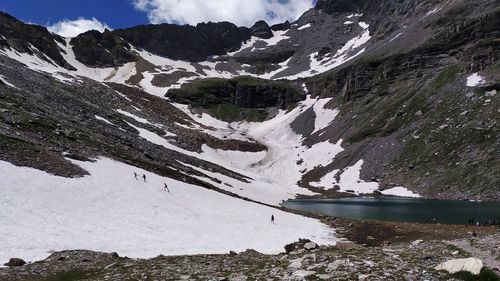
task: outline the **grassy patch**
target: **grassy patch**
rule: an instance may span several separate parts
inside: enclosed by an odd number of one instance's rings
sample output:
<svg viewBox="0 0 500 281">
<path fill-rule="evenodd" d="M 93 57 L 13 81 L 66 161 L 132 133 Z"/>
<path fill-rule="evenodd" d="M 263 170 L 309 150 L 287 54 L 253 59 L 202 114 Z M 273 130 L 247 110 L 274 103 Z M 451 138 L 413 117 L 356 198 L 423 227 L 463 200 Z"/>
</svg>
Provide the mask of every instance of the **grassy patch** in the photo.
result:
<svg viewBox="0 0 500 281">
<path fill-rule="evenodd" d="M 438 90 L 440 89 L 447 84 L 453 82 L 456 78 L 459 72 L 459 68 L 458 65 L 452 65 L 445 68 L 438 74 L 433 83 L 433 85 L 434 89 Z"/>
<path fill-rule="evenodd" d="M 425 94 L 415 94 L 415 91 L 408 91 L 404 86 L 393 92 L 393 94 L 388 96 L 378 97 L 369 103 L 361 116 L 357 118 L 358 120 L 359 129 L 346 140 L 350 143 L 354 143 L 359 142 L 367 138 L 380 135 L 385 136 L 392 134 L 407 124 L 413 122 L 417 111 L 427 112 L 428 108 L 428 103 Z"/>
<path fill-rule="evenodd" d="M 209 114 L 218 119 L 226 121 L 238 121 L 242 120 L 255 121 L 263 121 L 267 115 L 267 109 L 273 107 L 285 109 L 290 105 L 304 99 L 304 96 L 298 92 L 295 88 L 284 82 L 267 80 L 248 76 L 240 76 L 230 79 L 221 79 L 217 78 L 197 80 L 189 84 L 185 84 L 179 89 L 174 89 L 168 92 L 167 96 L 173 101 L 185 104 L 189 104 L 193 107 L 207 110 Z"/>
<path fill-rule="evenodd" d="M 210 115 L 220 120 L 228 122 L 243 120 L 254 122 L 258 122 L 262 121 L 266 118 L 267 114 L 266 110 L 252 109 L 243 109 L 234 104 L 226 103 L 215 105 L 208 109 Z"/>
<path fill-rule="evenodd" d="M 208 107 L 215 104 L 226 102 L 235 104 L 239 102 L 234 99 L 237 92 L 242 89 L 250 89 L 255 92 L 277 92 L 286 93 L 288 99 L 292 102 L 297 102 L 303 98 L 297 90 L 284 82 L 274 81 L 246 76 L 240 76 L 232 79 L 213 78 L 196 80 L 189 84 L 185 84 L 179 89 L 172 89 L 167 95 L 173 100 L 181 103 L 190 104 L 196 107 Z"/>
<path fill-rule="evenodd" d="M 85 271 L 78 269 L 73 269 L 73 270 L 62 272 L 57 273 L 44 279 L 43 281 L 73 281 L 84 280 L 88 280 L 93 277 L 95 277 L 98 275 L 94 272 Z"/>
</svg>

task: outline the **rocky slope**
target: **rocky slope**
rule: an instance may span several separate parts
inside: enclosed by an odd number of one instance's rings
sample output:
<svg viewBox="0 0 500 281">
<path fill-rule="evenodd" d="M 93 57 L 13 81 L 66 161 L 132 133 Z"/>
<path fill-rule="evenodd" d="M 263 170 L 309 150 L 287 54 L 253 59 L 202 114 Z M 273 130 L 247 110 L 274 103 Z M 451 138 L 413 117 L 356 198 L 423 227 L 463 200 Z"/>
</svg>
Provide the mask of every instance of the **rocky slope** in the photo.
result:
<svg viewBox="0 0 500 281">
<path fill-rule="evenodd" d="M 250 186 L 265 183 L 290 192 L 280 200 L 302 193 L 310 196 L 312 191 L 330 196 L 342 196 L 378 192 L 401 186 L 425 197 L 499 200 L 498 121 L 498 42 L 499 8 L 496 1 L 442 1 L 424 0 L 390 1 L 364 1 L 320 0 L 315 7 L 294 22 L 273 26 L 258 21 L 252 28 L 238 27 L 230 23 L 208 23 L 195 26 L 151 25 L 104 32 L 89 31 L 70 40 L 51 34 L 45 28 L 25 24 L 4 13 L 0 15 L 1 133 L 1 159 L 66 176 L 80 176 L 86 173 L 66 161 L 62 153 L 81 159 L 88 159 L 101 155 L 136 165 L 164 175 L 255 200 L 243 190 L 227 186 L 219 175 L 227 176 Z M 141 137 L 138 127 L 163 136 L 172 146 L 170 150 Z M 276 82 L 266 81 L 250 86 L 232 82 L 241 75 L 281 81 L 286 87 L 274 87 Z M 216 150 L 218 160 L 185 152 L 207 153 L 208 149 Z M 237 152 L 244 165 L 227 156 L 227 151 Z M 231 80 L 213 84 L 213 78 Z M 210 119 L 207 113 L 227 123 Z M 210 84 L 209 88 L 192 85 Z M 264 122 L 230 122 L 243 120 Z M 192 96 L 193 87 L 199 92 Z"/>
<path fill-rule="evenodd" d="M 19 267 L 0 269 L 0 278 L 8 278 L 8 280 L 132 280 L 144 279 L 151 280 L 306 280 L 498 280 L 498 268 L 485 266 L 478 277 L 463 271 L 452 274 L 443 270 L 439 271 L 435 269 L 440 263 L 471 256 L 459 246 L 451 244 L 469 243 L 476 249 L 498 245 L 498 234 L 471 239 L 460 239 L 449 242 L 445 241 L 428 241 L 416 240 L 412 243 L 388 245 L 379 247 L 364 247 L 347 243 L 334 247 L 323 247 L 315 248 L 303 242 L 298 242 L 293 250 L 277 255 L 264 255 L 252 250 L 239 253 L 234 252 L 224 255 L 204 255 L 177 257 L 160 256 L 150 259 L 134 259 L 122 257 L 115 253 L 106 253 L 86 251 L 65 251 L 54 253 L 44 260 Z M 491 250 L 492 254 L 498 254 L 497 250 Z"/>
</svg>

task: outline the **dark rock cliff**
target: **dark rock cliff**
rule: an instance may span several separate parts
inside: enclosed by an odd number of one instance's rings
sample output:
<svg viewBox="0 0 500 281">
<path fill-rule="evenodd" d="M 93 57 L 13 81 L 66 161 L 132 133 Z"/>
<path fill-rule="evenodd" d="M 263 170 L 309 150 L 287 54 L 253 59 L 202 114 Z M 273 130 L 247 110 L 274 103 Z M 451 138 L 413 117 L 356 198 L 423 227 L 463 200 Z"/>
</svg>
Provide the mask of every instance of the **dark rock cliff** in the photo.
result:
<svg viewBox="0 0 500 281">
<path fill-rule="evenodd" d="M 60 66 L 64 67 L 68 69 L 73 69 L 63 58 L 55 41 L 65 44 L 65 41 L 60 36 L 50 33 L 45 27 L 34 25 L 26 24 L 3 12 L 0 12 L 0 35 L 5 38 L 0 38 L 0 47 L 9 48 L 9 47 L 21 53 L 33 54 L 37 52 L 41 52 L 40 56 L 45 55 L 51 59 Z M 37 49 L 33 49 L 31 46 L 35 47 Z"/>
<path fill-rule="evenodd" d="M 167 24 L 140 26 L 128 29 L 116 30 L 113 33 L 123 38 L 135 46 L 146 49 L 151 52 L 177 60 L 200 61 L 205 59 L 210 56 L 224 54 L 228 51 L 238 49 L 243 41 L 248 40 L 251 35 L 250 30 L 246 28 L 241 28 L 231 23 L 225 22 L 218 23 L 204 23 L 193 26 L 186 25 L 182 26 Z"/>
<path fill-rule="evenodd" d="M 250 28 L 252 35 L 260 38 L 267 39 L 272 38 L 273 36 L 272 30 L 266 22 L 261 20 L 257 22 Z"/>
<path fill-rule="evenodd" d="M 209 107 L 213 105 L 224 103 L 229 103 L 242 108 L 261 108 L 274 107 L 286 109 L 288 105 L 295 103 L 305 98 L 298 91 L 284 83 L 276 82 L 248 77 L 241 77 L 232 79 L 209 79 L 196 81 L 190 84 L 185 84 L 179 89 L 170 90 L 167 96 L 173 101 L 192 105 L 196 107 Z"/>
<path fill-rule="evenodd" d="M 72 39 L 70 43 L 73 47 L 76 58 L 81 62 L 89 66 L 105 67 L 109 67 L 121 65 L 124 63 L 134 61 L 136 58 L 130 49 L 130 45 L 124 40 L 118 36 L 107 30 L 102 33 L 95 30 L 91 30 L 80 35 Z"/>
</svg>

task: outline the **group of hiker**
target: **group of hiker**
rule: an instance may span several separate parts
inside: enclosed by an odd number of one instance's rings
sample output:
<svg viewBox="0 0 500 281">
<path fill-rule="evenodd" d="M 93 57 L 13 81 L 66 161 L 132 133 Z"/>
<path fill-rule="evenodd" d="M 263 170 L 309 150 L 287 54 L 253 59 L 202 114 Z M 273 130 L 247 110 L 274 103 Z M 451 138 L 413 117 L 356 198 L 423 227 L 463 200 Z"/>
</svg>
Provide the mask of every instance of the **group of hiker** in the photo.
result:
<svg viewBox="0 0 500 281">
<path fill-rule="evenodd" d="M 468 221 L 468 225 L 483 226 L 493 226 L 500 225 L 500 223 L 496 220 L 489 219 L 485 219 L 483 223 L 482 223 L 478 220 L 473 219 L 475 218 L 470 218 Z"/>
<path fill-rule="evenodd" d="M 170 191 L 167 184 L 165 183 L 164 182 L 163 190 L 170 193 Z M 145 174 L 143 174 L 142 177 L 143 181 L 147 183 L 147 178 Z M 139 180 L 138 176 L 140 175 L 135 172 L 134 173 L 134 178 L 137 180 Z"/>
</svg>

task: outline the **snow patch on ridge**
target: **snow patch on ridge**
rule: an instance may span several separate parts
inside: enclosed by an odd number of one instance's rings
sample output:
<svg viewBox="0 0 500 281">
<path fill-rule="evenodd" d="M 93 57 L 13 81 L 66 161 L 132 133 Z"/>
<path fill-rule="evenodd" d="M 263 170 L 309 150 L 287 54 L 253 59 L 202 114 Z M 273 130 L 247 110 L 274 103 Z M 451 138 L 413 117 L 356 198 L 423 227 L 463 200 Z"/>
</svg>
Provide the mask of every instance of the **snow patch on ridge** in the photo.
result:
<svg viewBox="0 0 500 281">
<path fill-rule="evenodd" d="M 67 78 L 59 74 L 62 72 L 67 72 L 69 71 L 59 66 L 49 58 L 45 57 L 43 59 L 36 55 L 35 54 L 31 55 L 27 53 L 20 53 L 13 49 L 12 48 L 0 50 L 0 53 L 23 64 L 34 71 L 48 73 L 52 74 L 55 78 L 64 83 L 73 82 L 73 79 Z M 33 45 L 31 48 L 34 53 L 40 53 Z"/>
<path fill-rule="evenodd" d="M 484 77 L 483 77 L 477 73 L 474 73 L 467 77 L 467 80 L 466 85 L 469 87 L 475 87 L 477 86 L 485 83 Z"/>
<path fill-rule="evenodd" d="M 307 24 L 306 24 L 298 28 L 297 30 L 303 30 L 311 27 L 311 24 L 309 23 Z"/>
<path fill-rule="evenodd" d="M 311 77 L 311 76 L 328 71 L 345 63 L 353 59 L 361 54 L 366 50 L 364 48 L 354 53 L 357 50 L 371 39 L 369 28 L 369 25 L 363 22 L 358 22 L 359 26 L 364 30 L 362 34 L 348 41 L 342 48 L 337 51 L 335 55 L 331 56 L 326 56 L 320 59 L 318 57 L 318 52 L 313 53 L 309 55 L 310 59 L 310 66 L 309 70 L 304 71 L 300 73 L 283 78 L 292 80 L 294 79 Z"/>
<path fill-rule="evenodd" d="M 388 189 L 387 189 L 380 192 L 384 195 L 390 195 L 394 196 L 405 197 L 420 198 L 421 196 L 411 191 L 406 188 L 402 187 L 395 187 Z"/>
<path fill-rule="evenodd" d="M 137 121 L 138 122 L 146 124 L 154 125 L 146 119 L 138 116 L 126 111 L 119 109 L 116 110 L 116 111 L 121 114 L 131 118 Z"/>
<path fill-rule="evenodd" d="M 360 179 L 360 172 L 363 164 L 363 160 L 359 160 L 356 164 L 352 166 L 345 169 L 340 175 L 340 179 L 337 183 L 335 176 L 340 170 L 334 170 L 327 174 L 318 182 L 309 183 L 313 186 L 318 187 L 322 187 L 326 189 L 331 189 L 335 185 L 339 186 L 339 191 L 352 193 L 357 195 L 373 193 L 374 191 L 378 190 L 378 182 L 366 182 Z"/>
<path fill-rule="evenodd" d="M 337 109 L 329 109 L 325 108 L 325 105 L 333 99 L 331 98 L 327 98 L 325 99 L 320 99 L 314 104 L 313 108 L 316 116 L 315 119 L 315 126 L 313 131 L 312 134 L 321 130 L 327 127 L 335 118 L 339 112 Z"/>
<path fill-rule="evenodd" d="M 104 118 L 97 115 L 94 115 L 94 117 L 98 120 L 102 121 L 110 125 L 113 125 L 114 127 L 114 124 L 108 120 Z"/>
<path fill-rule="evenodd" d="M 8 86 L 19 90 L 20 89 L 13 84 L 7 81 L 3 75 L 0 75 L 0 81 L 1 81 Z"/>
</svg>

